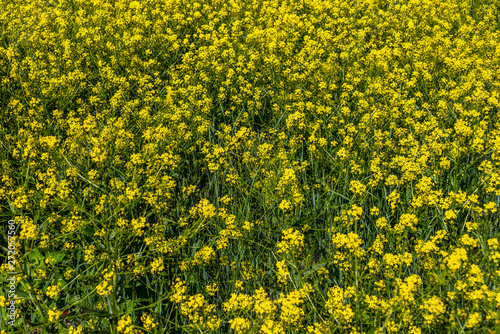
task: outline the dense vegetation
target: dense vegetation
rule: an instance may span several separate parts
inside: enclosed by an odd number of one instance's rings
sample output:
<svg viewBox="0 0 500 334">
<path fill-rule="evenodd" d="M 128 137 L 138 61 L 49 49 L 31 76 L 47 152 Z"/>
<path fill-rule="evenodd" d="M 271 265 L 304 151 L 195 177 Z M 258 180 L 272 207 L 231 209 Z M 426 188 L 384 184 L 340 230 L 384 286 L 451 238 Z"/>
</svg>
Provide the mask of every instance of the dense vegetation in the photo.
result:
<svg viewBox="0 0 500 334">
<path fill-rule="evenodd" d="M 2 222 L 1 319 L 7 319 L 7 279 L 11 276 L 7 258 L 9 220 L 16 221 L 16 327 L 2 320 L 1 333 L 230 333 L 499 333 L 500 324 L 500 248 L 499 244 L 500 162 L 500 1 L 461 0 L 286 0 L 199 0 L 0 0 L 0 218 Z"/>
</svg>

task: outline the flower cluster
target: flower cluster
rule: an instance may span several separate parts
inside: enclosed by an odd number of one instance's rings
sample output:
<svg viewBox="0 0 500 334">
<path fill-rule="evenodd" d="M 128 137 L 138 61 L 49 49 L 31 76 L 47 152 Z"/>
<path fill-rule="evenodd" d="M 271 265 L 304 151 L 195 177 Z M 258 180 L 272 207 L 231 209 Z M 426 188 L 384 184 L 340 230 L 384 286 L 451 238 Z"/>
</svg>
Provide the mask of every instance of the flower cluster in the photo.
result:
<svg viewBox="0 0 500 334">
<path fill-rule="evenodd" d="M 37 325 L 41 332 L 188 333 L 373 333 L 495 332 L 500 326 L 500 229 L 500 33 L 498 0 L 285 0 L 134 0 L 0 0 L 0 165 L 0 202 L 3 217 L 10 220 L 5 235 L 9 254 L 1 254 L 0 278 L 5 281 L 16 271 L 16 323 Z M 0 306 L 13 302 L 0 296 Z M 63 316 L 76 309 L 80 316 Z"/>
</svg>

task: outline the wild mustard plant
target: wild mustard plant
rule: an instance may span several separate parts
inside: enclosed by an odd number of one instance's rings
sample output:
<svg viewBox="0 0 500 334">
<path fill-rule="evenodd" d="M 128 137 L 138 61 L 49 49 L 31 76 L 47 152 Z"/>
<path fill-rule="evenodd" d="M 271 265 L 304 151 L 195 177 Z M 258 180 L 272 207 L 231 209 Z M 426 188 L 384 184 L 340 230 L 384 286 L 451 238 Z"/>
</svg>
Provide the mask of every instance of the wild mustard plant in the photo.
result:
<svg viewBox="0 0 500 334">
<path fill-rule="evenodd" d="M 15 220 L 15 269 L 18 273 L 15 328 L 31 328 L 40 332 L 80 333 L 98 331 L 117 333 L 229 333 L 462 333 L 493 332 L 500 327 L 500 253 L 499 249 L 500 161 L 500 6 L 497 0 L 476 1 L 282 0 L 222 1 L 175 0 L 113 1 L 0 0 L 0 163 L 0 202 L 3 221 Z M 11 271 L 5 252 L 0 278 L 5 280 Z M 11 303 L 2 293 L 0 305 Z M 0 238 L 3 247 L 8 248 L 8 238 Z M 12 330 L 1 323 L 1 333 Z"/>
</svg>

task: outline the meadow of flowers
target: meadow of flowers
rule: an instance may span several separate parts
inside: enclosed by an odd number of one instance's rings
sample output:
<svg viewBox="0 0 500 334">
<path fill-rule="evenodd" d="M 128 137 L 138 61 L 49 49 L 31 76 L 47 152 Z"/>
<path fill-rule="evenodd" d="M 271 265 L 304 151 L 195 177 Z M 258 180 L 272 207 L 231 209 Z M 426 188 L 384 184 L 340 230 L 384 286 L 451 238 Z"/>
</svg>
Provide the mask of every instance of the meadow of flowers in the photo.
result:
<svg viewBox="0 0 500 334">
<path fill-rule="evenodd" d="M 399 333 L 500 333 L 500 224 L 500 0 L 445 0 L 0 0 L 0 208 L 2 255 L 0 309 L 0 333 Z M 7 221 L 16 221 L 16 326 L 7 324 Z"/>
</svg>

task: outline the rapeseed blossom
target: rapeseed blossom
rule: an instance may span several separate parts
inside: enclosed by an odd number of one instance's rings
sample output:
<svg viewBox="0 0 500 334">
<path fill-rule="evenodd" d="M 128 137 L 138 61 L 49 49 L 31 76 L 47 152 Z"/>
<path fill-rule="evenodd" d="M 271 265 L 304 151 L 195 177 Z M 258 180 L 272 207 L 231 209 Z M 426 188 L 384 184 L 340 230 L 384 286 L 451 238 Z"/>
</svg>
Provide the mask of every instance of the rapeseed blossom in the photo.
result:
<svg viewBox="0 0 500 334">
<path fill-rule="evenodd" d="M 0 201 L 6 221 L 6 253 L 0 272 L 3 279 L 16 272 L 15 288 L 25 292 L 16 296 L 16 322 L 38 324 L 42 333 L 52 328 L 71 333 L 102 331 L 120 332 L 309 333 L 420 333 L 448 331 L 492 332 L 499 328 L 500 251 L 498 225 L 500 200 L 500 34 L 498 2 L 493 0 L 381 1 L 300 0 L 210 1 L 199 0 L 93 1 L 0 0 L 0 30 L 4 32 L 0 50 L 0 143 Z M 57 307 L 62 300 L 83 313 L 66 318 Z M 7 306 L 13 301 L 0 296 L 0 305 Z"/>
</svg>

